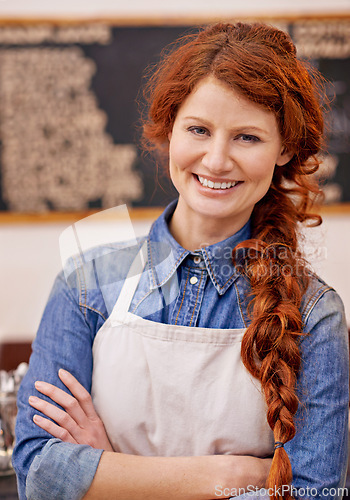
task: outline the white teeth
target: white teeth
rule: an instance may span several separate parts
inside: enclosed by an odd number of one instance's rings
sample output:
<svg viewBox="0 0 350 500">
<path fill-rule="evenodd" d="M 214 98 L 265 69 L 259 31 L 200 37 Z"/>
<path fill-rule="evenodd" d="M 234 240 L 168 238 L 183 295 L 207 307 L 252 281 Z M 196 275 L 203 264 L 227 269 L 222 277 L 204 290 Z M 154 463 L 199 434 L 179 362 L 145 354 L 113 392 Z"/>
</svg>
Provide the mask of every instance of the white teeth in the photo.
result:
<svg viewBox="0 0 350 500">
<path fill-rule="evenodd" d="M 231 181 L 227 182 L 219 183 L 221 182 L 214 182 L 200 176 L 198 176 L 198 178 L 200 182 L 203 186 L 208 187 L 214 189 L 228 189 L 234 186 L 238 183 L 234 181 L 232 183 Z"/>
</svg>

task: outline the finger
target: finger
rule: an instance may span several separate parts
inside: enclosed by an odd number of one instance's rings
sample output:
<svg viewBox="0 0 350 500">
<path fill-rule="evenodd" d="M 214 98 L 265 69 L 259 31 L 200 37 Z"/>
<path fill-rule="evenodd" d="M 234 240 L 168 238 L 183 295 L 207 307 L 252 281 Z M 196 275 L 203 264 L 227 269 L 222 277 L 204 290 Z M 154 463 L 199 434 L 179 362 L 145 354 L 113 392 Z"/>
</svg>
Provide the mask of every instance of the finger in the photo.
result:
<svg viewBox="0 0 350 500">
<path fill-rule="evenodd" d="M 90 420 L 100 419 L 99 418 L 94 408 L 91 397 L 90 393 L 84 388 L 72 374 L 65 370 L 60 369 L 58 373 L 61 380 L 66 386 L 77 400 L 84 412 Z"/>
<path fill-rule="evenodd" d="M 57 425 L 53 422 L 49 420 L 38 415 L 34 415 L 33 420 L 36 425 L 44 430 L 54 437 L 59 439 L 65 442 L 68 442 L 73 444 L 77 444 L 77 442 L 70 434 L 67 430 Z"/>
<path fill-rule="evenodd" d="M 36 397 L 30 395 L 29 400 L 29 404 L 34 408 L 38 410 L 46 416 L 50 418 L 56 422 L 61 428 L 66 429 L 73 438 L 75 438 L 75 433 L 79 432 L 80 428 L 77 423 L 73 420 L 69 414 L 52 404 L 46 401 Z"/>
<path fill-rule="evenodd" d="M 55 436 L 65 441 L 81 444 L 89 444 L 85 442 L 84 429 L 79 426 L 67 412 L 48 402 L 39 398 L 32 396 L 29 397 L 29 402 L 31 406 L 38 410 L 46 416 L 55 421 L 58 425 L 54 428 L 56 433 Z M 58 431 L 59 427 L 63 431 Z"/>
<path fill-rule="evenodd" d="M 87 421 L 87 417 L 80 405 L 78 401 L 73 397 L 61 389 L 51 384 L 41 381 L 37 381 L 35 384 L 36 389 L 41 393 L 47 396 L 66 410 L 66 411 L 73 419 L 78 425 L 82 426 L 86 425 Z"/>
</svg>

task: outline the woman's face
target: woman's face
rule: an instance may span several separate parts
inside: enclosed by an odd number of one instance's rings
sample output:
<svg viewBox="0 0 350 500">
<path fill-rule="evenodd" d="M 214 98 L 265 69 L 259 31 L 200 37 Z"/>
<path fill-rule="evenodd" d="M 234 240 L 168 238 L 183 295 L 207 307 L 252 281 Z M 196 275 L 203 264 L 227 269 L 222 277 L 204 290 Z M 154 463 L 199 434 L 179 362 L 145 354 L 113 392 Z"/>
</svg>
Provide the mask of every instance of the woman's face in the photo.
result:
<svg viewBox="0 0 350 500">
<path fill-rule="evenodd" d="M 268 191 L 273 176 L 275 165 L 283 165 L 291 159 L 292 155 L 284 151 L 275 115 L 254 102 L 248 100 L 213 77 L 207 77 L 201 81 L 191 94 L 184 101 L 178 111 L 172 131 L 169 135 L 170 174 L 173 183 L 180 195 L 177 210 L 182 217 L 197 223 L 207 224 L 211 221 L 217 224 L 230 225 L 232 235 L 248 221 L 254 206 Z"/>
</svg>

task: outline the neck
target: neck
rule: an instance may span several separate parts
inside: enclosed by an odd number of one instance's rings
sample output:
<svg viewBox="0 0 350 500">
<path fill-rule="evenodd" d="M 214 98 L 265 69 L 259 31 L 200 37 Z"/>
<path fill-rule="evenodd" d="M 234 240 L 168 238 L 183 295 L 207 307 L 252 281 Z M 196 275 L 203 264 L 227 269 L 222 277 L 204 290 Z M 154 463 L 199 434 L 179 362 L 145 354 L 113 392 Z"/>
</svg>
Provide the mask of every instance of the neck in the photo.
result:
<svg viewBox="0 0 350 500">
<path fill-rule="evenodd" d="M 220 242 L 231 236 L 240 230 L 244 224 L 236 224 L 231 220 L 216 218 L 204 217 L 196 213 L 189 213 L 183 214 L 181 208 L 178 204 L 170 221 L 169 226 L 170 232 L 176 241 L 184 248 L 191 251 Z"/>
</svg>

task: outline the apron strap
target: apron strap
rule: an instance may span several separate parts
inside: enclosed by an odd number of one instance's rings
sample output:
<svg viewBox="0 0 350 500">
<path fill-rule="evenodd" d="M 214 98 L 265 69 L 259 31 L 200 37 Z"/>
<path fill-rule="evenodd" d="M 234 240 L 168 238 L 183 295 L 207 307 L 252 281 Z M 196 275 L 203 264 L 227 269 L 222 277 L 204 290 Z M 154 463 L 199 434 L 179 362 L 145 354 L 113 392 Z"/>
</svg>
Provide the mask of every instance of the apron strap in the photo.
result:
<svg viewBox="0 0 350 500">
<path fill-rule="evenodd" d="M 127 276 L 125 280 L 118 298 L 110 316 L 110 319 L 112 322 L 118 318 L 122 318 L 129 310 L 131 302 L 146 265 L 146 261 L 144 256 L 147 255 L 147 240 L 145 240 L 139 251 L 133 261 L 130 268 Z"/>
</svg>

